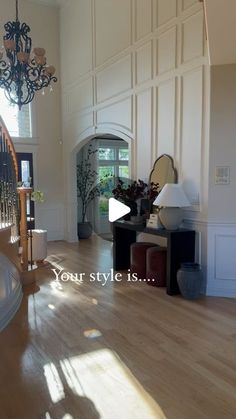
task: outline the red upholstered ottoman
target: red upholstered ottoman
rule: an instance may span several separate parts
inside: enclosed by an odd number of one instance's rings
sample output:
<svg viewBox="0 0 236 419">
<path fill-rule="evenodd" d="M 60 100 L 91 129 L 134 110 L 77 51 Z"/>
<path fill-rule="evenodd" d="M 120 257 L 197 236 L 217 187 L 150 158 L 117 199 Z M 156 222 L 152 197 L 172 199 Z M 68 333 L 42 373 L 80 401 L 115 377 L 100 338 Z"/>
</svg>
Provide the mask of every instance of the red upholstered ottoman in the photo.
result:
<svg viewBox="0 0 236 419">
<path fill-rule="evenodd" d="M 138 243 L 133 243 L 130 248 L 130 267 L 131 273 L 136 273 L 138 278 L 141 279 L 145 279 L 146 277 L 146 253 L 147 249 L 154 247 L 157 247 L 157 245 L 153 243 L 143 242 L 136 242 Z"/>
<path fill-rule="evenodd" d="M 147 249 L 146 258 L 146 274 L 147 284 L 153 286 L 162 287 L 166 286 L 166 253 L 167 255 L 166 248 L 164 248 L 159 246 L 157 247 L 152 247 Z"/>
</svg>

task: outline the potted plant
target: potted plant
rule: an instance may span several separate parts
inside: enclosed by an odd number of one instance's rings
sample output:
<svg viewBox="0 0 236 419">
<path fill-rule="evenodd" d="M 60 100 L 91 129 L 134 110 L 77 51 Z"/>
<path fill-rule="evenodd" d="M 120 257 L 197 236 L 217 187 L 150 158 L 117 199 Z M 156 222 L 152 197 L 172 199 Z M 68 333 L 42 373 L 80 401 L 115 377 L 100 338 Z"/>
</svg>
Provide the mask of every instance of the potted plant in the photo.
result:
<svg viewBox="0 0 236 419">
<path fill-rule="evenodd" d="M 90 144 L 87 153 L 86 157 L 82 159 L 80 163 L 77 164 L 77 196 L 80 200 L 81 204 L 81 222 L 78 222 L 78 237 L 81 239 L 86 239 L 90 237 L 92 233 L 92 227 L 90 222 L 86 221 L 86 215 L 88 207 L 91 202 L 96 197 L 100 195 L 100 191 L 98 186 L 96 185 L 98 180 L 98 173 L 93 169 L 92 160 L 91 160 L 95 153 L 97 153 L 97 150 L 93 150 L 92 144 Z"/>
</svg>

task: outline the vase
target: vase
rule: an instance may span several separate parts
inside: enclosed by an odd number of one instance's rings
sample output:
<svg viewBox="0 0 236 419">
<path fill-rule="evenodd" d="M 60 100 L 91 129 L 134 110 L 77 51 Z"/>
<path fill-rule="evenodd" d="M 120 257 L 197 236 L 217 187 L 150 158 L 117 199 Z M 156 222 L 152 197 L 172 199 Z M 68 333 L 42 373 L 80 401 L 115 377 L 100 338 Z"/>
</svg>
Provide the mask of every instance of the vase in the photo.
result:
<svg viewBox="0 0 236 419">
<path fill-rule="evenodd" d="M 150 199 L 146 198 L 142 198 L 141 200 L 140 207 L 140 215 L 145 215 L 147 219 L 148 218 L 151 212 L 152 203 Z"/>
<path fill-rule="evenodd" d="M 136 201 L 130 200 L 125 200 L 127 201 L 122 202 L 126 205 L 131 209 L 130 213 L 127 214 L 122 218 L 127 221 L 130 220 L 131 215 L 132 216 L 137 216 L 138 212 L 137 209 L 137 205 Z"/>
<path fill-rule="evenodd" d="M 77 228 L 78 238 L 81 239 L 87 239 L 91 236 L 92 232 L 92 227 L 90 223 L 91 222 L 82 222 L 77 224 Z"/>
<path fill-rule="evenodd" d="M 195 299 L 199 298 L 202 286 L 202 279 L 203 281 L 202 272 L 199 264 L 190 262 L 188 263 L 182 263 L 180 268 L 177 273 L 177 280 L 179 287 L 181 293 L 184 298 L 189 299 Z"/>
</svg>

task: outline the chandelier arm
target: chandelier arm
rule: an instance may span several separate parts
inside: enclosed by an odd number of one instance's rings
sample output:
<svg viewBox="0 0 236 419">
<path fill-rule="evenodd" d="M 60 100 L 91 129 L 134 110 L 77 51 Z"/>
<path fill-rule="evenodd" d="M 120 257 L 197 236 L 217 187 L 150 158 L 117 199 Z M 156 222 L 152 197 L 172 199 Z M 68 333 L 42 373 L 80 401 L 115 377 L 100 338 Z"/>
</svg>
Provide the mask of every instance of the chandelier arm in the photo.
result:
<svg viewBox="0 0 236 419">
<path fill-rule="evenodd" d="M 16 19 L 17 23 L 19 21 L 18 14 L 19 16 L 18 9 L 18 0 L 16 0 Z"/>
<path fill-rule="evenodd" d="M 30 53 L 31 51 L 32 46 L 32 42 L 31 38 L 27 35 L 30 31 L 30 29 L 28 25 L 24 23 L 21 26 L 20 33 L 22 38 L 24 39 L 25 43 L 25 52 Z"/>
</svg>

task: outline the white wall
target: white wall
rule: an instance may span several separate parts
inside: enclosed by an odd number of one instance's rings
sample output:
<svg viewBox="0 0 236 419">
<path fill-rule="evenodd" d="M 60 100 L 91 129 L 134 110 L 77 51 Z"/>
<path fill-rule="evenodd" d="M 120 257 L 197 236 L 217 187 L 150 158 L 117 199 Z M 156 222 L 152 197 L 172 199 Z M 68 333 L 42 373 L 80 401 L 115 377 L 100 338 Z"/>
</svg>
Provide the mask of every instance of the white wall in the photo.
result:
<svg viewBox="0 0 236 419">
<path fill-rule="evenodd" d="M 37 204 L 36 213 L 36 225 L 41 228 L 46 228 L 48 231 L 48 236 L 49 240 L 56 239 L 62 239 L 64 235 L 63 169 L 62 168 L 62 147 L 59 143 L 61 137 L 60 82 L 53 86 L 54 90 L 52 93 L 46 92 L 45 97 L 38 93 L 33 103 L 33 126 L 34 138 L 16 140 L 15 146 L 17 151 L 29 152 L 33 152 L 34 162 L 34 171 L 35 187 L 37 187 L 45 193 L 46 201 L 42 204 Z M 31 28 L 31 35 L 33 43 L 33 47 L 45 47 L 48 63 L 55 65 L 57 71 L 56 75 L 60 77 L 59 26 L 59 10 L 54 7 L 50 7 L 22 0 L 19 3 L 19 16 L 21 21 L 25 21 Z M 11 0 L 5 2 L 1 8 L 0 21 L 0 31 L 2 37 L 4 33 L 3 25 L 6 21 L 15 19 L 15 2 Z"/>
<path fill-rule="evenodd" d="M 236 63 L 236 52 L 235 47 L 236 41 L 235 20 L 236 8 L 236 4 L 235 0 L 229 0 L 225 1 L 219 0 L 204 0 L 206 15 L 208 37 L 209 43 L 209 56 L 211 65 L 218 65 Z"/>
<path fill-rule="evenodd" d="M 236 166 L 235 162 L 236 148 L 236 64 L 232 65 L 220 65 L 211 67 L 211 94 L 210 153 L 209 166 L 210 172 L 209 181 L 208 244 L 209 248 L 208 263 L 208 293 L 215 295 L 236 296 L 236 201 L 235 191 L 236 189 Z M 229 167 L 230 171 L 230 183 L 223 185 L 215 184 L 215 171 L 217 166 L 222 167 Z"/>
<path fill-rule="evenodd" d="M 80 148 L 80 143 L 95 133 L 112 133 L 130 141 L 132 145 L 131 168 L 133 177 L 148 178 L 153 162 L 161 153 L 170 153 L 174 158 L 179 175 L 179 180 L 183 182 L 192 204 L 192 211 L 186 212 L 186 217 L 195 220 L 207 220 L 207 204 L 208 182 L 202 181 L 208 179 L 208 130 L 209 68 L 207 64 L 202 4 L 195 0 L 68 0 L 61 9 L 61 58 L 63 125 L 65 176 L 67 187 L 66 205 L 68 209 L 66 231 L 66 237 L 70 240 L 76 240 L 76 191 L 75 187 L 74 152 Z"/>
</svg>

